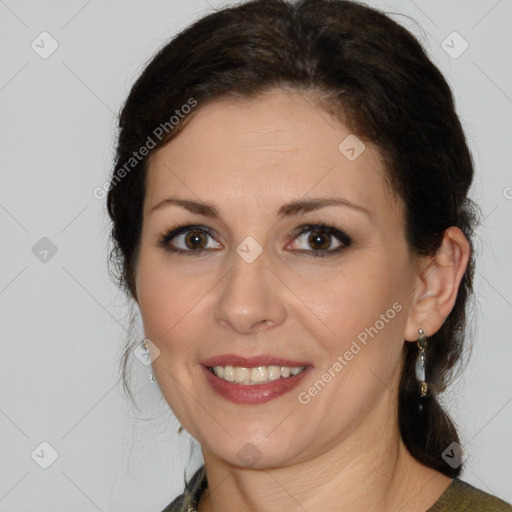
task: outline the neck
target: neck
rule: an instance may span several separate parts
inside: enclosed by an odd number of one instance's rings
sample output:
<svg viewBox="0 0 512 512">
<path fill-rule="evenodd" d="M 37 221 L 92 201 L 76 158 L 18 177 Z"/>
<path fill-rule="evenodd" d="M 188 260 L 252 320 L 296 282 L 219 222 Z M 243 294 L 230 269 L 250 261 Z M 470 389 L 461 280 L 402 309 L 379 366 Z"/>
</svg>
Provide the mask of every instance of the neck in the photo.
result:
<svg viewBox="0 0 512 512">
<path fill-rule="evenodd" d="M 386 402 L 377 407 L 365 421 L 344 438 L 342 442 L 310 459 L 283 466 L 261 469 L 239 467 L 227 463 L 202 447 L 209 487 L 203 494 L 198 507 L 198 512 L 238 512 L 242 510 L 250 512 L 270 512 L 314 510 L 333 510 L 333 503 L 339 512 L 394 512 L 401 510 L 411 512 L 423 512 L 432 506 L 452 480 L 439 472 L 419 463 L 410 455 L 401 439 L 397 419 L 389 414 L 390 404 Z"/>
</svg>

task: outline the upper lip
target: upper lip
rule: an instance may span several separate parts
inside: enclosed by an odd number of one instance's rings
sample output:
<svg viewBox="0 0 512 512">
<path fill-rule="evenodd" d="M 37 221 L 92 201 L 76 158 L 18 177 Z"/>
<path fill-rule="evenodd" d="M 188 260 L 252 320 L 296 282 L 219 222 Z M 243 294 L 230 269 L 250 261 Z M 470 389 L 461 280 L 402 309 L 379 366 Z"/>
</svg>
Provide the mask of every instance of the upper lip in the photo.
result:
<svg viewBox="0 0 512 512">
<path fill-rule="evenodd" d="M 226 354 L 224 355 L 215 356 L 202 361 L 201 364 L 208 367 L 221 366 L 233 366 L 251 368 L 261 366 L 279 366 L 296 367 L 309 366 L 310 362 L 300 361 L 296 361 L 277 357 L 270 355 L 262 355 L 251 357 L 238 356 L 234 354 Z"/>
</svg>

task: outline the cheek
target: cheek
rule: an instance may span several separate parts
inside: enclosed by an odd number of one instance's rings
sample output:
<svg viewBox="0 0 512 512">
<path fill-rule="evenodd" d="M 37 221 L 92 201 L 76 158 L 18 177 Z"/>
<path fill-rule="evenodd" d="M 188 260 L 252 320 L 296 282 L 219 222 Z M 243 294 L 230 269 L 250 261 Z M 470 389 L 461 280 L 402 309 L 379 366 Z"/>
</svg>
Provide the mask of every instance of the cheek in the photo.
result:
<svg viewBox="0 0 512 512">
<path fill-rule="evenodd" d="M 354 258 L 335 268 L 328 269 L 321 273 L 305 278 L 297 279 L 294 288 L 297 296 L 303 299 L 308 308 L 310 313 L 308 317 L 319 326 L 323 326 L 333 340 L 347 340 L 350 335 L 354 335 L 369 325 L 373 325 L 378 318 L 380 313 L 384 313 L 394 302 L 389 300 L 393 295 L 388 269 L 384 271 L 382 263 L 371 258 L 361 258 L 359 263 Z"/>
<path fill-rule="evenodd" d="M 170 269 L 168 265 L 153 261 L 141 255 L 137 273 L 137 288 L 138 302 L 144 327 L 145 335 L 162 348 L 171 344 L 177 337 L 178 331 L 183 337 L 183 330 L 187 327 L 186 316 L 201 307 L 201 299 L 207 291 L 207 286 L 196 279 L 191 282 Z"/>
<path fill-rule="evenodd" d="M 303 316 L 301 322 L 308 322 L 307 329 L 313 332 L 322 354 L 321 371 L 325 371 L 338 361 L 338 355 L 343 358 L 343 372 L 356 387 L 362 390 L 361 381 L 370 377 L 372 373 L 387 381 L 391 378 L 399 362 L 403 341 L 403 330 L 405 323 L 405 309 L 399 292 L 405 284 L 401 282 L 405 273 L 385 257 L 376 257 L 355 258 L 314 282 L 307 280 L 297 281 L 297 294 L 309 298 L 305 301 L 312 314 Z"/>
</svg>

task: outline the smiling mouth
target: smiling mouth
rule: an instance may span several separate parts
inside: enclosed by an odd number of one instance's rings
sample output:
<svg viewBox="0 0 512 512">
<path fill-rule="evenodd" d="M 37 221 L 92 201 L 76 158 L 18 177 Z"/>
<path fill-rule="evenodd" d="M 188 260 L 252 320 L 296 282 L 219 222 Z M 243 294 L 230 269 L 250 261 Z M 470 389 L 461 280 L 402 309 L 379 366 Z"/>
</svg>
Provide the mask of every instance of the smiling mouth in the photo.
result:
<svg viewBox="0 0 512 512">
<path fill-rule="evenodd" d="M 260 366 L 249 368 L 245 367 L 231 366 L 226 366 L 207 366 L 208 370 L 217 377 L 227 382 L 244 385 L 253 385 L 269 383 L 277 380 L 290 378 L 300 374 L 307 366 L 299 366 L 295 367 L 271 365 L 272 366 Z"/>
</svg>

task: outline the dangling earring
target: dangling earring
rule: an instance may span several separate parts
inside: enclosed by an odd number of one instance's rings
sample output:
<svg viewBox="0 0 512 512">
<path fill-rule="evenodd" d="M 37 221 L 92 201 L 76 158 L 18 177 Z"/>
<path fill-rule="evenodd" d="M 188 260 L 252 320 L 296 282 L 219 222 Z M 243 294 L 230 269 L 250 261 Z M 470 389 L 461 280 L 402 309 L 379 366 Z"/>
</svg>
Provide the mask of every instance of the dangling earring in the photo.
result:
<svg viewBox="0 0 512 512">
<path fill-rule="evenodd" d="M 141 343 L 140 345 L 143 351 L 143 355 L 138 359 L 146 366 L 152 365 L 151 364 L 151 360 L 150 349 L 147 338 L 146 340 L 145 338 Z M 154 373 L 151 371 L 149 374 L 149 378 L 150 382 L 154 383 L 155 382 Z"/>
<path fill-rule="evenodd" d="M 427 343 L 426 342 L 426 337 L 423 330 L 418 328 L 419 337 L 417 341 L 418 351 L 418 355 L 416 361 L 415 369 L 416 373 L 416 377 L 419 383 L 420 389 L 420 396 L 425 397 L 428 392 L 428 385 L 426 381 L 426 374 L 425 355 Z"/>
</svg>

